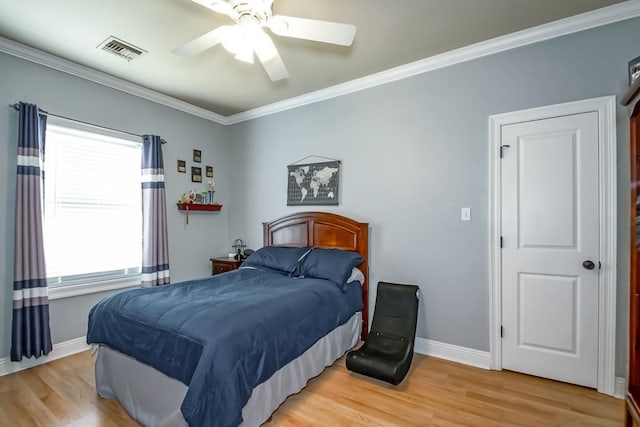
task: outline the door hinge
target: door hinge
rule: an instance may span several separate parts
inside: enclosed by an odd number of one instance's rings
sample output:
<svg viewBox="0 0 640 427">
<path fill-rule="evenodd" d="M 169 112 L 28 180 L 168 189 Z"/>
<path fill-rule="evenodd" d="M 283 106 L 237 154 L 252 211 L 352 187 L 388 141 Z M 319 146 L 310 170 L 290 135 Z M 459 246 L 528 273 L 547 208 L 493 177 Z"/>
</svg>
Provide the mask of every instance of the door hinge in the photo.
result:
<svg viewBox="0 0 640 427">
<path fill-rule="evenodd" d="M 601 270 L 602 268 L 602 266 L 601 261 L 598 261 L 598 269 Z"/>
<path fill-rule="evenodd" d="M 504 335 L 504 327 L 502 326 L 500 326 L 500 337 L 502 338 Z"/>
<path fill-rule="evenodd" d="M 509 145 L 501 145 L 500 148 L 500 158 L 503 158 L 504 156 L 504 148 L 508 148 L 511 146 Z"/>
<path fill-rule="evenodd" d="M 500 248 L 503 248 L 503 238 L 504 237 L 500 236 Z"/>
</svg>

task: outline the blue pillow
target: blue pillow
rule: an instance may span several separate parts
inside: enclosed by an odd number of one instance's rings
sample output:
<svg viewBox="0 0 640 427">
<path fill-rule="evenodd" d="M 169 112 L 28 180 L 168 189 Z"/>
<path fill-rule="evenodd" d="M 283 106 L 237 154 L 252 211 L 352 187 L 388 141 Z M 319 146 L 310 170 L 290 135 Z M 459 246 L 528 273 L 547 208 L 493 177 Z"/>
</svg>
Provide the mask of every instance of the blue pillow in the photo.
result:
<svg viewBox="0 0 640 427">
<path fill-rule="evenodd" d="M 259 249 L 253 253 L 243 262 L 242 266 L 245 267 L 263 268 L 289 274 L 295 269 L 299 259 L 311 248 L 307 247 L 296 248 L 288 247 L 268 246 Z"/>
<path fill-rule="evenodd" d="M 313 249 L 302 259 L 298 269 L 299 276 L 310 277 L 324 279 L 332 281 L 338 285 L 344 293 L 346 291 L 347 281 L 352 273 L 352 269 L 361 264 L 364 260 L 363 256 L 356 252 L 337 249 Z"/>
</svg>

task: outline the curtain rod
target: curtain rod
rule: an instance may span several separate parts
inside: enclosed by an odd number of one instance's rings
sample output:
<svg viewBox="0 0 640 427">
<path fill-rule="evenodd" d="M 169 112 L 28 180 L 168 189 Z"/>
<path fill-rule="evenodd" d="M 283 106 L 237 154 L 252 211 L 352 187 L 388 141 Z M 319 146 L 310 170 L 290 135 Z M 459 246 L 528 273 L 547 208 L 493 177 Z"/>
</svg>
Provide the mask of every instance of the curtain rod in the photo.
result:
<svg viewBox="0 0 640 427">
<path fill-rule="evenodd" d="M 140 138 L 143 136 L 138 134 L 118 129 L 116 129 L 100 125 L 71 118 L 51 113 L 41 109 L 39 109 L 39 112 L 45 115 L 70 121 L 83 124 L 89 126 L 107 130 L 120 133 L 138 137 Z M 15 103 L 8 106 L 19 112 L 20 108 L 18 103 Z M 161 143 L 166 145 L 167 141 L 161 138 Z"/>
</svg>

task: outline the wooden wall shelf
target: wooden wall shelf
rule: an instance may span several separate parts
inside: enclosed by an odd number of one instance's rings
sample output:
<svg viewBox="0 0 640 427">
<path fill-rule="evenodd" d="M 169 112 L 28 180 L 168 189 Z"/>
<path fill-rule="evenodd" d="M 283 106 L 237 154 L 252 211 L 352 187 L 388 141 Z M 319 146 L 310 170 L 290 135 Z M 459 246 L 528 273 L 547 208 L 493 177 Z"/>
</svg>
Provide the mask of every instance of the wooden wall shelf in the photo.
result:
<svg viewBox="0 0 640 427">
<path fill-rule="evenodd" d="M 223 205 L 217 204 L 207 204 L 189 203 L 191 204 L 183 203 L 177 203 L 178 210 L 185 211 L 185 210 L 192 211 L 220 211 Z"/>
</svg>

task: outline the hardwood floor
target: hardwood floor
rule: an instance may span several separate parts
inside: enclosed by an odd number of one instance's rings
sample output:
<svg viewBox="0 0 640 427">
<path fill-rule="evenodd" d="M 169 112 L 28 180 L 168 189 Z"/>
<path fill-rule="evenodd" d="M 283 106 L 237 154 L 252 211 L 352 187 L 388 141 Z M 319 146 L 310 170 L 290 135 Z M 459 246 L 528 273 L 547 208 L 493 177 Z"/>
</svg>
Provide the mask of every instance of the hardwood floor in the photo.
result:
<svg viewBox="0 0 640 427">
<path fill-rule="evenodd" d="M 348 372 L 343 358 L 310 382 L 304 390 L 288 399 L 274 414 L 267 426 L 301 427 L 306 426 L 554 426 L 621 426 L 623 422 L 623 401 L 599 394 L 593 390 L 515 373 L 488 371 L 416 354 L 409 378 L 396 387 Z M 18 373 L 0 377 L 0 426 L 137 426 L 116 401 L 97 398 L 94 387 L 93 360 L 87 351 Z"/>
</svg>

